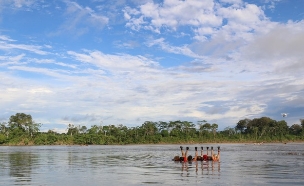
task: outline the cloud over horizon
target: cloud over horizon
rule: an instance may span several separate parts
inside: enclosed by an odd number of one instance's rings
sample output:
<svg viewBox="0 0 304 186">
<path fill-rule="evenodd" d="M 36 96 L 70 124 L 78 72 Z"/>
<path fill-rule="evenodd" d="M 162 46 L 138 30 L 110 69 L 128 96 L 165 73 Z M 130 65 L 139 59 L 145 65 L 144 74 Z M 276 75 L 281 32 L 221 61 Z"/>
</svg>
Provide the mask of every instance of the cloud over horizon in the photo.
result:
<svg viewBox="0 0 304 186">
<path fill-rule="evenodd" d="M 234 126 L 240 119 L 266 116 L 278 120 L 285 119 L 289 125 L 299 123 L 299 119 L 304 118 L 304 101 L 303 97 L 304 83 L 302 72 L 304 68 L 304 4 L 299 1 L 288 1 L 293 14 L 289 15 L 280 9 L 284 2 L 276 0 L 258 2 L 235 0 L 209 0 L 205 1 L 195 0 L 173 1 L 169 0 L 159 1 L 118 1 L 114 4 L 103 1 L 73 1 L 69 0 L 48 2 L 6 0 L 0 3 L 0 69 L 1 107 L 0 122 L 5 122 L 12 115 L 18 112 L 31 114 L 35 121 L 43 124 L 42 130 L 54 129 L 61 132 L 65 131 L 69 123 L 88 126 L 99 125 L 121 124 L 131 127 L 140 125 L 146 121 L 160 121 L 187 120 L 195 123 L 202 120 L 218 124 L 220 130 Z M 289 113 L 287 118 L 280 117 L 283 112 Z"/>
</svg>

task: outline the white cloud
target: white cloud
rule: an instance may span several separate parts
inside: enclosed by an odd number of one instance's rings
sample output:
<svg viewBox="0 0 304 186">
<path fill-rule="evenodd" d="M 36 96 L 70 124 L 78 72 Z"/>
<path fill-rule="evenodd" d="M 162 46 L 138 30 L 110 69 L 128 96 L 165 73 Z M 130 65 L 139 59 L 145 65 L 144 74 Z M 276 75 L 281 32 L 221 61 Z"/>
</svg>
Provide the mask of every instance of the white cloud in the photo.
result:
<svg viewBox="0 0 304 186">
<path fill-rule="evenodd" d="M 0 41 L 0 50 L 3 50 L 7 51 L 12 50 L 16 50 L 14 49 L 20 50 L 32 52 L 40 55 L 44 55 L 48 54 L 48 52 L 43 50 L 43 47 L 38 45 L 33 45 L 21 44 L 17 44 L 9 43 L 5 41 Z"/>
<path fill-rule="evenodd" d="M 105 16 L 100 13 L 95 12 L 94 10 L 89 7 L 83 7 L 77 3 L 67 0 L 65 2 L 67 6 L 67 7 L 66 11 L 64 15 L 66 20 L 60 27 L 58 31 L 54 33 L 49 34 L 51 35 L 55 35 L 69 33 L 74 33 L 75 36 L 80 36 L 87 33 L 91 28 L 100 29 L 104 28 L 108 23 L 109 22 L 109 18 Z"/>
<path fill-rule="evenodd" d="M 166 121 L 179 119 L 186 120 L 190 118 L 196 120 L 206 119 L 211 122 L 219 122 L 223 127 L 222 120 L 233 122 L 248 116 L 265 112 L 265 105 L 272 97 L 272 91 L 265 93 L 271 85 L 280 81 L 280 78 L 269 84 L 262 79 L 258 81 L 245 80 L 245 74 L 239 74 L 236 79 L 231 79 L 229 71 L 235 67 L 225 63 L 216 65 L 219 70 L 215 73 L 208 72 L 203 74 L 189 73 L 180 68 L 170 69 L 157 68 L 157 63 L 141 56 L 134 56 L 122 54 L 118 55 L 105 54 L 99 51 L 86 51 L 79 53 L 70 50 L 68 54 L 81 64 L 88 64 L 87 69 L 76 68 L 72 71 L 62 71 L 30 67 L 12 66 L 8 69 L 45 74 L 57 78 L 46 84 L 37 80 L 25 81 L 5 75 L 7 85 L 2 85 L 2 88 L 13 85 L 17 88 L 10 88 L 0 94 L 5 100 L 4 106 L 14 102 L 16 106 L 12 112 L 20 110 L 31 113 L 34 117 L 41 115 L 49 115 L 49 122 L 67 124 L 72 123 L 82 125 L 98 124 L 103 121 L 107 124 L 116 124 L 121 123 L 126 125 L 133 124 L 138 125 L 147 120 L 157 121 L 162 120 Z M 300 81 L 293 86 L 302 85 Z M 264 85 L 266 89 L 257 88 Z M 50 63 L 54 61 L 41 61 Z M 46 121 L 42 119 L 37 122 Z M 30 107 L 35 104 L 35 108 Z M 106 71 L 112 74 L 104 73 Z M 65 120 L 59 119 L 65 117 Z"/>
<path fill-rule="evenodd" d="M 70 123 L 83 125 L 100 124 L 100 120 L 107 124 L 141 125 L 145 120 L 189 120 L 196 121 L 204 119 L 211 122 L 218 122 L 221 128 L 232 124 L 245 117 L 259 117 L 263 114 L 274 114 L 287 106 L 292 107 L 303 105 L 303 62 L 304 22 L 272 23 L 266 16 L 261 7 L 236 0 L 211 1 L 191 0 L 186 1 L 166 0 L 161 4 L 154 1 L 138 1 L 138 7 L 127 7 L 123 9 L 127 30 L 121 30 L 120 21 L 111 23 L 109 15 L 104 7 L 84 6 L 72 1 L 65 1 L 67 8 L 64 15 L 66 19 L 57 34 L 62 32 L 77 36 L 111 24 L 111 35 L 104 32 L 103 41 L 111 41 L 106 46 L 92 44 L 90 49 L 83 49 L 84 45 L 68 47 L 68 43 L 62 48 L 47 44 L 38 45 L 30 44 L 26 41 L 14 40 L 14 36 L 0 35 L 1 64 L 0 69 L 0 97 L 4 100 L 0 106 L 4 113 L 26 112 L 31 114 L 41 122 L 51 126 L 53 123 L 65 125 Z M 174 59 L 176 53 L 183 59 L 184 64 L 172 65 L 168 69 L 161 61 L 176 63 L 165 58 Z M 117 44 L 122 43 L 116 53 L 110 45 L 114 43 L 117 50 Z M 48 38 L 52 44 L 60 41 L 53 38 Z M 97 38 L 88 37 L 88 43 Z M 49 128 L 59 130 L 59 126 Z M 56 52 L 46 52 L 51 49 Z"/>
<path fill-rule="evenodd" d="M 0 3 L 0 12 L 1 14 L 1 10 L 10 9 L 8 10 L 18 11 L 22 10 L 23 11 L 33 11 L 33 9 L 37 9 L 38 5 L 44 3 L 43 1 L 31 0 L 1 0 Z"/>
<path fill-rule="evenodd" d="M 24 62 L 20 62 L 21 58 L 22 60 L 23 58 L 25 55 L 26 54 L 21 54 L 17 56 L 0 56 L 0 61 L 2 61 L 2 64 L 1 62 L 0 67 L 3 66 L 7 66 L 15 64 L 18 64 L 19 65 L 23 63 Z"/>
<path fill-rule="evenodd" d="M 259 35 L 245 49 L 246 54 L 250 55 L 250 57 L 259 60 L 274 60 L 289 59 L 293 59 L 298 58 L 303 59 L 304 55 L 303 50 L 304 52 L 304 44 L 303 46 L 304 38 L 304 21 L 299 22 L 289 22 L 286 24 L 276 24 L 273 28 L 263 35 Z"/>
<path fill-rule="evenodd" d="M 238 23 L 239 24 L 246 24 L 244 25 L 252 24 L 254 25 L 262 20 L 266 19 L 266 18 L 263 11 L 256 5 L 252 4 L 247 4 L 243 7 L 236 8 L 234 7 L 223 7 L 218 10 L 219 14 L 225 18 L 228 19 L 228 24 L 229 22 L 229 21 Z"/>
<path fill-rule="evenodd" d="M 39 88 L 33 88 L 28 90 L 28 92 L 35 94 L 38 93 L 52 93 L 52 91 L 47 88 L 41 88 L 43 87 Z"/>
<path fill-rule="evenodd" d="M 35 0 L 13 0 L 14 5 L 18 8 L 20 8 L 24 6 L 28 7 L 34 4 L 35 2 Z"/>
<path fill-rule="evenodd" d="M 236 4 L 240 4 L 244 2 L 241 0 L 220 0 L 220 2 L 225 3 Z"/>
<path fill-rule="evenodd" d="M 125 25 L 131 28 L 137 30 L 144 29 L 151 30 L 160 34 L 160 30 L 163 29 L 175 30 L 179 27 L 189 25 L 197 27 L 204 26 L 220 26 L 222 21 L 220 17 L 217 17 L 214 13 L 214 3 L 212 0 L 202 1 L 197 0 L 187 1 L 176 1 L 166 0 L 161 4 L 156 4 L 152 2 L 147 3 L 142 5 L 137 9 L 131 8 L 129 7 L 124 10 L 125 14 L 125 18 L 130 21 Z"/>
<path fill-rule="evenodd" d="M 97 119 L 92 122 L 85 120 L 67 120 L 63 123 L 75 122 L 78 124 L 86 124 L 104 120 L 108 122 L 119 122 L 140 123 L 146 120 L 154 120 L 158 118 L 162 120 L 172 120 L 177 119 L 176 114 L 183 113 L 182 118 L 189 117 L 200 117 L 205 115 L 205 113 L 196 109 L 202 102 L 210 100 L 210 96 L 202 99 L 202 92 L 212 95 L 213 89 L 205 90 L 204 86 L 212 86 L 206 81 L 201 83 L 201 78 L 182 72 L 177 73 L 176 69 L 171 72 L 164 69 L 155 68 L 155 62 L 149 60 L 140 56 L 120 55 L 106 55 L 97 51 L 88 51 L 84 53 L 68 52 L 77 60 L 91 64 L 95 68 L 103 69 L 112 73 L 110 76 L 102 74 L 98 70 L 91 71 L 84 76 L 80 74 L 82 70 L 74 69 L 77 71 L 71 73 L 55 70 L 22 66 L 13 66 L 9 67 L 10 70 L 32 72 L 51 76 L 56 78 L 57 80 L 43 86 L 39 82 L 39 80 L 32 80 L 28 82 L 23 82 L 9 76 L 7 82 L 12 82 L 20 88 L 11 89 L 1 93 L 3 98 L 8 97 L 12 99 L 5 99 L 10 102 L 14 101 L 18 109 L 32 113 L 33 115 L 44 114 L 52 110 L 52 115 L 68 116 L 73 117 L 70 113 L 71 110 L 75 115 L 84 116 L 88 114 L 95 114 Z M 66 88 L 59 86 L 59 81 L 68 85 Z M 226 93 L 225 100 L 230 99 Z M 208 118 L 218 118 L 216 115 Z M 71 107 L 74 103 L 78 107 Z M 35 105 L 37 109 L 31 107 L 31 105 Z M 62 123 L 62 121 L 57 120 L 56 122 Z M 42 107 L 43 113 L 40 113 Z"/>
<path fill-rule="evenodd" d="M 33 5 L 36 1 L 37 0 L 3 0 L 0 2 L 0 6 L 2 4 L 3 6 L 8 4 L 9 5 L 10 5 L 16 8 L 29 7 Z"/>
<path fill-rule="evenodd" d="M 283 0 L 264 0 L 264 3 L 268 4 L 267 7 L 268 8 L 274 10 L 276 6 L 276 2 L 277 3 L 281 1 Z"/>
<path fill-rule="evenodd" d="M 234 6 L 226 7 L 222 7 L 218 9 L 218 14 L 228 21 L 226 21 L 227 23 L 217 32 L 224 34 L 225 36 L 225 40 L 237 40 L 241 39 L 247 41 L 247 40 L 251 40 L 254 34 L 260 30 L 261 28 L 265 28 L 265 24 L 266 25 L 270 23 L 264 14 L 264 13 L 258 6 L 251 4 L 245 4 L 244 6 L 238 7 L 232 7 Z"/>
<path fill-rule="evenodd" d="M 160 33 L 162 29 L 166 30 L 167 29 L 176 31 L 179 27 L 186 26 L 192 26 L 193 28 L 196 39 L 203 39 L 203 41 L 215 34 L 225 32 L 227 35 L 226 40 L 232 37 L 236 37 L 240 34 L 249 33 L 258 28 L 263 24 L 268 21 L 262 9 L 253 4 L 244 4 L 238 1 L 231 2 L 240 4 L 237 6 L 232 5 L 230 6 L 224 7 L 210 0 L 208 1 L 164 1 L 163 4 L 156 4 L 152 2 L 142 5 L 137 9 L 133 9 L 129 7 L 124 10 L 125 17 L 129 22 L 125 25 L 135 30 L 145 29 Z M 222 27 L 223 20 L 226 20 L 227 24 Z"/>
<path fill-rule="evenodd" d="M 151 38 L 153 39 L 149 39 L 146 43 L 149 47 L 154 46 L 159 46 L 163 52 L 164 51 L 165 51 L 169 53 L 185 55 L 186 56 L 197 58 L 201 58 L 202 57 L 198 55 L 191 51 L 191 50 L 187 45 L 179 47 L 170 45 L 171 44 L 166 43 L 164 38 L 155 39 Z"/>
<path fill-rule="evenodd" d="M 134 71 L 139 69 L 147 71 L 153 70 L 153 68 L 157 68 L 159 64 L 155 62 L 150 60 L 149 59 L 142 56 L 133 56 L 125 54 L 117 55 L 115 55 L 105 54 L 99 51 L 88 51 L 88 54 L 77 53 L 69 50 L 68 54 L 72 56 L 77 60 L 82 61 L 80 62 L 90 63 L 107 70 L 116 71 L 114 70 L 123 71 Z"/>
<path fill-rule="evenodd" d="M 11 41 L 9 42 L 13 41 L 17 41 L 9 38 L 11 37 L 4 35 L 0 35 L 0 40 L 7 41 Z"/>
</svg>

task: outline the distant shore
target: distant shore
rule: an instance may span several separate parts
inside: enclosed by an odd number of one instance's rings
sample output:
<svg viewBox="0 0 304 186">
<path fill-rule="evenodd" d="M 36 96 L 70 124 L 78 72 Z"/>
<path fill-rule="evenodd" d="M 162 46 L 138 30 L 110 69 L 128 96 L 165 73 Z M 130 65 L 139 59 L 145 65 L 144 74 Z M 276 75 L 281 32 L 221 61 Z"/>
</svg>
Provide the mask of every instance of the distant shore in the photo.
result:
<svg viewBox="0 0 304 186">
<path fill-rule="evenodd" d="M 208 142 L 202 143 L 204 142 L 197 143 L 199 142 L 195 142 L 187 143 L 189 142 L 179 143 L 161 143 L 153 144 L 155 143 L 137 144 L 109 144 L 109 145 L 101 144 L 95 145 L 97 144 L 57 144 L 41 145 L 27 144 L 29 145 L 19 144 L 1 144 L 0 147 L 3 146 L 112 146 L 110 145 L 116 146 L 124 146 L 143 145 L 141 146 L 148 145 L 201 145 L 206 144 L 210 145 L 215 144 L 219 145 L 222 144 L 235 144 L 254 145 L 258 145 L 277 144 L 285 144 L 283 145 L 292 144 L 304 144 L 304 141 L 287 141 L 281 142 L 276 141 L 272 142 L 259 142 L 261 143 L 253 142 Z"/>
</svg>

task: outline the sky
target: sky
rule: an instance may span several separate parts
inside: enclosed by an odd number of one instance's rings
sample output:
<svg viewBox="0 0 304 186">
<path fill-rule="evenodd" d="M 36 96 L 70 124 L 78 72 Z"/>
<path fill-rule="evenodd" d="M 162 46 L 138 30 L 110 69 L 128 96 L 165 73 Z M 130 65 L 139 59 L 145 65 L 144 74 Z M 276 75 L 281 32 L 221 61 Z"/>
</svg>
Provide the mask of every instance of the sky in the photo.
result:
<svg viewBox="0 0 304 186">
<path fill-rule="evenodd" d="M 245 118 L 252 119 L 266 116 L 278 121 L 285 120 L 289 126 L 300 123 L 304 115 L 304 0 L 110 0 L 0 0 L 0 122 L 8 122 L 10 116 L 19 113 L 30 114 L 35 122 L 42 124 L 41 131 L 53 130 L 57 132 L 66 132 L 67 125 L 71 124 L 90 127 L 94 125 L 123 125 L 129 127 L 141 126 L 145 121 L 190 121 L 195 124 L 202 120 L 219 125 L 219 131 L 229 127 L 235 127 L 238 121 Z M 288 113 L 287 117 L 282 117 L 281 113 Z"/>
</svg>

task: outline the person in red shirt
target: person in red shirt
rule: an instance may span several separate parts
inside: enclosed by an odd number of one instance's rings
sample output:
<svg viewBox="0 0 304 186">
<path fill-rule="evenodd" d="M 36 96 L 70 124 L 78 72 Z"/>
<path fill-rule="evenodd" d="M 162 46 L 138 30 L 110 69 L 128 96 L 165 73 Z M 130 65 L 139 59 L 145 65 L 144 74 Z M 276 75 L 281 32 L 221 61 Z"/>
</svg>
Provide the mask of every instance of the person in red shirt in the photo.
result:
<svg viewBox="0 0 304 186">
<path fill-rule="evenodd" d="M 203 161 L 208 161 L 209 159 L 208 153 L 209 147 L 207 147 L 207 154 L 204 154 L 203 156 L 203 147 L 200 148 L 202 149 L 201 152 Z"/>
<path fill-rule="evenodd" d="M 190 147 L 186 147 L 186 151 L 184 151 L 182 146 L 180 146 L 181 152 L 182 155 L 180 156 L 176 156 L 171 160 L 176 161 L 185 162 L 190 161 L 192 160 L 192 156 L 190 157 L 191 156 L 187 157 L 187 156 L 189 148 Z"/>
<path fill-rule="evenodd" d="M 182 156 L 181 160 L 185 162 L 187 162 L 188 161 L 187 156 L 189 148 L 190 147 L 186 147 L 186 151 L 184 153 L 183 148 L 181 145 L 180 148 L 181 150 Z"/>
<path fill-rule="evenodd" d="M 213 149 L 213 147 L 211 147 L 211 156 L 209 156 L 209 147 L 207 147 L 207 153 L 205 154 L 203 154 L 203 147 L 201 147 L 201 156 L 198 155 L 197 147 L 195 147 L 195 155 L 193 159 L 191 155 L 187 156 L 189 149 L 189 147 L 186 147 L 186 151 L 184 151 L 182 146 L 180 146 L 182 157 L 176 156 L 172 159 L 175 161 L 187 162 L 190 161 L 209 161 L 207 160 L 214 161 L 219 161 L 220 159 L 220 146 L 218 146 L 218 154 L 214 154 Z"/>
</svg>

